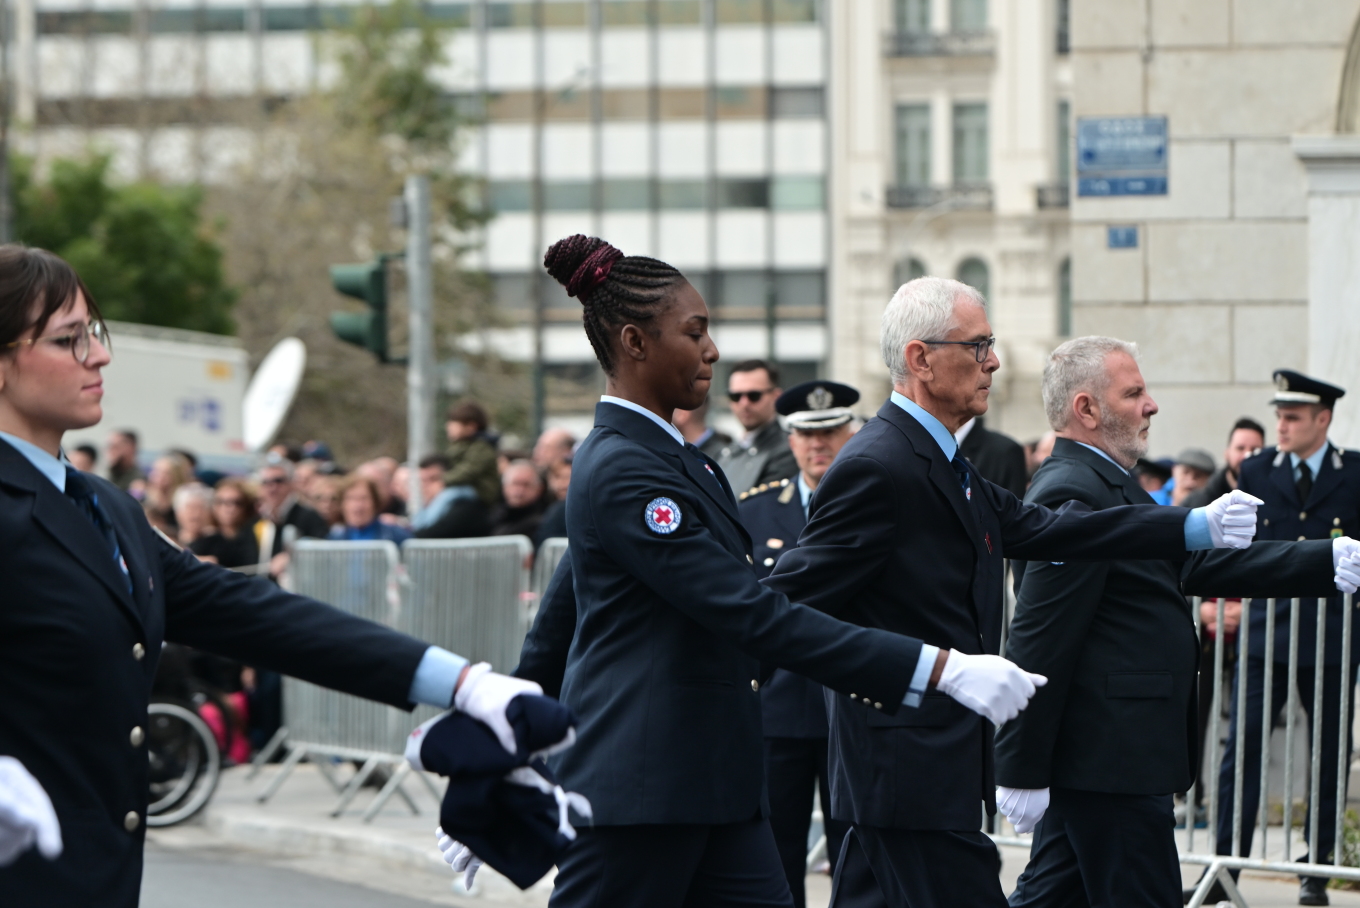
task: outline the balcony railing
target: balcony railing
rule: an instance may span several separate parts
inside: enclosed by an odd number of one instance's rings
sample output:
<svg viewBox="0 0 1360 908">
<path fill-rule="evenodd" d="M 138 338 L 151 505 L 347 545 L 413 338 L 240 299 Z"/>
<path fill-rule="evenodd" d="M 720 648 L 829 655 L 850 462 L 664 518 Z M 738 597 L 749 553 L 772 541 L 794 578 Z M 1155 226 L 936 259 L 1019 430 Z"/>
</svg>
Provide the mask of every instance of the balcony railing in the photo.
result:
<svg viewBox="0 0 1360 908">
<path fill-rule="evenodd" d="M 885 35 L 885 55 L 893 57 L 940 56 L 992 56 L 995 52 L 995 38 L 992 32 L 952 32 L 942 33 L 920 32 L 896 32 Z"/>
<path fill-rule="evenodd" d="M 949 187 L 911 186 L 891 186 L 886 189 L 885 196 L 887 207 L 905 209 L 920 209 L 939 207 L 954 210 L 990 210 L 993 206 L 993 190 L 991 184 L 962 184 Z"/>
<path fill-rule="evenodd" d="M 1043 184 L 1035 187 L 1036 207 L 1040 209 L 1064 209 L 1070 207 L 1070 185 L 1066 183 Z"/>
</svg>

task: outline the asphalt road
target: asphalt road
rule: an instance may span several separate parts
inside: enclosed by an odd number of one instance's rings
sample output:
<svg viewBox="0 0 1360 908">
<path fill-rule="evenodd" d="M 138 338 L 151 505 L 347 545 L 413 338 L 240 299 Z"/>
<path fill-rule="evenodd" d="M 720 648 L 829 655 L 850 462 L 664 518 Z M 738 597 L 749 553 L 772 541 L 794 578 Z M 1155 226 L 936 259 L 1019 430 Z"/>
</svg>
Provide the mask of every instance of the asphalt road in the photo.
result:
<svg viewBox="0 0 1360 908">
<path fill-rule="evenodd" d="M 260 855 L 238 852 L 147 848 L 141 902 L 142 908 L 429 908 L 431 901 L 413 899 L 357 885 L 332 880 L 263 862 Z M 445 904 L 457 904 L 451 897 Z"/>
</svg>

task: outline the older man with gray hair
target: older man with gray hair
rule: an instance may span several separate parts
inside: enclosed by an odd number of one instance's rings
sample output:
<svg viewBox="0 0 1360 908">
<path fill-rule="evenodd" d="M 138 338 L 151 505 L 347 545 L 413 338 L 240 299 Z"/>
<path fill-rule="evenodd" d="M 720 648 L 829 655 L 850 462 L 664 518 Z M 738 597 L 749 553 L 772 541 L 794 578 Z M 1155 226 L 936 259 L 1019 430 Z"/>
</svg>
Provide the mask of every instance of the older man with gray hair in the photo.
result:
<svg viewBox="0 0 1360 908">
<path fill-rule="evenodd" d="M 832 895 L 832 906 L 1003 906 L 995 848 L 979 829 L 980 806 L 994 813 L 993 728 L 1017 716 L 1043 675 L 1017 674 L 1013 665 L 999 658 L 1004 557 L 1069 562 L 1119 557 L 1181 561 L 1190 550 L 1220 546 L 1246 547 L 1255 531 L 1254 509 L 1221 501 L 1198 511 L 1148 505 L 1093 512 L 1079 503 L 1056 510 L 1022 502 L 1006 490 L 983 479 L 958 454 L 953 433 L 969 419 L 986 411 L 993 375 L 1000 366 L 983 296 L 957 281 L 922 277 L 902 286 L 887 305 L 882 321 L 882 350 L 895 389 L 874 418 L 844 446 L 810 500 L 810 519 L 797 548 L 782 556 L 767 583 L 794 599 L 864 626 L 883 628 L 926 641 L 904 705 L 891 717 L 867 697 L 829 695 L 831 815 L 853 825 L 845 840 Z"/>
<path fill-rule="evenodd" d="M 1249 549 L 1197 552 L 1189 557 L 1134 561 L 1125 549 L 1111 549 L 1120 560 L 1101 563 L 1046 558 L 1015 562 L 1018 601 L 1005 655 L 1023 668 L 1050 678 L 1023 714 L 997 731 L 996 744 L 997 803 L 1019 832 L 1036 831 L 1030 861 L 1009 901 L 1012 907 L 1084 905 L 1176 907 L 1182 898 L 1171 794 L 1188 789 L 1198 763 L 1196 689 L 1199 646 L 1185 595 L 1246 596 L 1321 596 L 1354 581 L 1355 568 L 1341 559 L 1357 555 L 1352 539 L 1309 542 L 1255 542 Z M 1138 368 L 1136 345 L 1110 337 L 1081 337 L 1055 348 L 1043 373 L 1045 414 L 1057 435 L 1052 454 L 1037 470 L 1025 502 L 1053 508 L 1074 502 L 1103 514 L 1153 502 L 1129 471 L 1147 451 L 1151 417 L 1159 411 Z"/>
</svg>

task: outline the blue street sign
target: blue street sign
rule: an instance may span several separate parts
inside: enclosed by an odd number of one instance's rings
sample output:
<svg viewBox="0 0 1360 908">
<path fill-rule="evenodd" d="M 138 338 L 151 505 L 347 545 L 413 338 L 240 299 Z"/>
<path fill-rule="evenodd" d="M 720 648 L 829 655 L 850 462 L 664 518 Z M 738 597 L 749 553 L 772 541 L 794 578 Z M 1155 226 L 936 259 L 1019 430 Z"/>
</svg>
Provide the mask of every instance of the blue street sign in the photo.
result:
<svg viewBox="0 0 1360 908">
<path fill-rule="evenodd" d="M 1077 132 L 1077 179 L 1079 196 L 1165 195 L 1168 191 L 1168 130 L 1166 117 L 1127 117 L 1123 118 L 1079 118 Z"/>
<path fill-rule="evenodd" d="M 1107 249 L 1136 249 L 1139 244 L 1139 231 L 1136 225 L 1107 226 Z"/>
</svg>

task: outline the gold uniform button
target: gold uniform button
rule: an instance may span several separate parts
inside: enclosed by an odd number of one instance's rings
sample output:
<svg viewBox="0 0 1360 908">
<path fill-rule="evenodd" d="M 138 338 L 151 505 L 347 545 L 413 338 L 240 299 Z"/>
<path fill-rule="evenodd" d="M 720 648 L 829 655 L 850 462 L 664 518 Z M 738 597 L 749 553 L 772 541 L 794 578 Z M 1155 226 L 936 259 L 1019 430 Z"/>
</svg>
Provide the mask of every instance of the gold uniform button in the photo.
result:
<svg viewBox="0 0 1360 908">
<path fill-rule="evenodd" d="M 763 561 L 763 565 L 769 567 L 774 565 L 776 563 L 772 557 L 768 557 Z"/>
<path fill-rule="evenodd" d="M 749 554 L 746 556 L 749 564 L 753 564 L 754 562 L 752 556 Z"/>
<path fill-rule="evenodd" d="M 870 699 L 866 697 L 862 701 L 865 705 L 869 705 L 871 701 L 870 700 Z"/>
<path fill-rule="evenodd" d="M 1340 518 L 1338 517 L 1339 518 L 1334 518 L 1334 526 L 1340 526 L 1341 524 Z"/>
<path fill-rule="evenodd" d="M 1269 526 L 1270 522 L 1269 518 L 1265 518 L 1263 521 L 1263 525 L 1265 526 Z"/>
<path fill-rule="evenodd" d="M 1307 537 L 1305 535 L 1301 535 L 1298 537 L 1298 541 L 1305 541 Z"/>
<path fill-rule="evenodd" d="M 755 679 L 751 679 L 751 688 L 753 692 L 758 691 L 760 687 L 759 681 Z"/>
<path fill-rule="evenodd" d="M 882 703 L 880 702 L 876 702 L 873 704 L 875 709 L 877 709 L 881 710 L 882 708 Z"/>
<path fill-rule="evenodd" d="M 144 734 L 143 729 L 139 726 L 134 726 L 130 733 L 129 738 L 131 746 L 136 747 L 140 747 L 144 740 Z"/>
<path fill-rule="evenodd" d="M 125 829 L 129 832 L 135 832 L 141 823 L 141 819 L 138 813 L 134 811 L 129 811 L 124 818 L 123 824 Z"/>
<path fill-rule="evenodd" d="M 1299 521 L 1303 521 L 1307 519 L 1307 511 L 1303 512 L 1300 512 L 1299 517 Z"/>
<path fill-rule="evenodd" d="M 140 661 L 144 658 L 145 652 L 145 647 L 140 642 L 136 642 L 132 648 L 132 655 L 135 660 Z"/>
<path fill-rule="evenodd" d="M 852 692 L 848 696 L 852 699 L 857 699 L 857 698 L 856 694 Z"/>
</svg>

